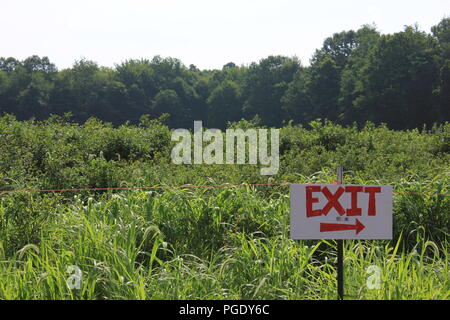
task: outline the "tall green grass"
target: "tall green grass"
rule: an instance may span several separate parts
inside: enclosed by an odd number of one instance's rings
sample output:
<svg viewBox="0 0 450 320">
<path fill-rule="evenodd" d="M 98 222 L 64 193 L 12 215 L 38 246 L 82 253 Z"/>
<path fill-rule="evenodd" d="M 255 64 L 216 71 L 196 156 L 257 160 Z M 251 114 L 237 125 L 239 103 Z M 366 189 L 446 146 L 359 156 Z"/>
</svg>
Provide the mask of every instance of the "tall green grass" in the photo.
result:
<svg viewBox="0 0 450 320">
<path fill-rule="evenodd" d="M 287 186 L 234 187 L 169 189 L 154 191 L 32 193 L 0 193 L 0 299 L 334 299 L 336 295 L 336 244 L 332 241 L 293 241 L 289 239 L 289 191 Z M 351 184 L 391 184 L 394 188 L 394 237 L 393 241 L 347 241 L 345 249 L 346 297 L 356 299 L 449 299 L 449 291 L 450 159 L 450 123 L 428 130 L 395 131 L 368 123 L 364 128 L 344 127 L 325 121 L 312 121 L 308 128 L 286 125 L 280 131 L 280 171 L 273 177 L 261 177 L 258 165 L 173 165 L 170 159 L 171 142 L 169 128 L 156 121 L 144 127 L 124 125 L 116 128 L 92 118 L 82 125 L 53 120 L 20 122 L 7 115 L 0 118 L 0 190 L 159 186 L 288 182 L 309 183 L 330 183 L 335 179 L 334 166 L 343 165 L 345 169 L 345 182 Z M 81 289 L 70 289 L 66 281 L 74 275 L 67 270 L 76 265 L 82 272 Z M 381 288 L 371 290 L 366 284 L 371 275 L 367 270 L 379 270 Z"/>
<path fill-rule="evenodd" d="M 335 245 L 334 241 L 293 241 L 289 239 L 289 201 L 287 188 L 268 197 L 251 187 L 232 187 L 224 189 L 201 189 L 169 190 L 158 192 L 126 192 L 119 194 L 105 194 L 97 198 L 78 196 L 47 214 L 45 223 L 39 231 L 39 243 L 28 244 L 11 254 L 4 236 L 0 242 L 0 298 L 5 299 L 332 299 L 336 297 Z M 414 239 L 405 235 L 406 229 L 392 241 L 345 241 L 345 269 L 346 297 L 350 299 L 448 299 L 450 293 L 448 243 L 444 234 L 434 241 L 426 241 L 427 233 L 416 232 Z M 70 289 L 66 282 L 71 275 L 66 269 L 74 264 L 82 270 L 81 289 Z M 366 269 L 373 265 L 380 269 L 381 289 L 369 289 L 366 284 L 369 276 Z M 404 214 L 402 204 L 410 196 L 399 194 L 396 198 L 396 216 Z M 30 205 L 35 207 L 42 199 L 29 197 Z M 4 218 L 6 208 L 3 202 L 1 210 Z M 424 210 L 429 206 L 419 201 Z"/>
</svg>

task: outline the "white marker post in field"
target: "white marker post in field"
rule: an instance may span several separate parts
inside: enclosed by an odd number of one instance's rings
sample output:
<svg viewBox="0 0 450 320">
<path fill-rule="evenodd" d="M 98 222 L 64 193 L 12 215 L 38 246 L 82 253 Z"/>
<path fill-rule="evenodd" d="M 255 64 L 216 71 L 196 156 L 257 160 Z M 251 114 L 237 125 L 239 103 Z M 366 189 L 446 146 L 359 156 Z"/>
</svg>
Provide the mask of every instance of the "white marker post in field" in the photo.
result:
<svg viewBox="0 0 450 320">
<path fill-rule="evenodd" d="M 337 240 L 338 257 L 337 266 L 338 299 L 342 300 L 344 296 L 343 259 L 343 240 L 350 239 L 372 240 L 379 239 L 392 239 L 392 218 L 393 196 L 392 186 L 358 185 L 342 185 L 343 180 L 342 167 L 337 167 L 337 184 L 292 184 L 290 191 L 291 227 L 291 238 L 297 240 L 311 240 L 332 239 Z"/>
</svg>

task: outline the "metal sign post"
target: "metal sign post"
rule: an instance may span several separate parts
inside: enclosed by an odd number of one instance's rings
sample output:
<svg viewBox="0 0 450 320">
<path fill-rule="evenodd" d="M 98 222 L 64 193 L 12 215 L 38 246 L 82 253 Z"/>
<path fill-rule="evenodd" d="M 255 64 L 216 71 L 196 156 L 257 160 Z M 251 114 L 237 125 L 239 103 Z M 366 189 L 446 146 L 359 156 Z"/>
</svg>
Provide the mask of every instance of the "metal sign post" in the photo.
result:
<svg viewBox="0 0 450 320">
<path fill-rule="evenodd" d="M 344 298 L 344 267 L 343 263 L 344 257 L 344 240 L 340 239 L 338 240 L 337 241 L 337 280 L 338 296 L 338 300 L 343 300 Z M 337 184 L 342 184 L 343 182 L 343 167 L 339 165 L 336 169 L 337 175 L 337 181 L 336 179 Z"/>
</svg>

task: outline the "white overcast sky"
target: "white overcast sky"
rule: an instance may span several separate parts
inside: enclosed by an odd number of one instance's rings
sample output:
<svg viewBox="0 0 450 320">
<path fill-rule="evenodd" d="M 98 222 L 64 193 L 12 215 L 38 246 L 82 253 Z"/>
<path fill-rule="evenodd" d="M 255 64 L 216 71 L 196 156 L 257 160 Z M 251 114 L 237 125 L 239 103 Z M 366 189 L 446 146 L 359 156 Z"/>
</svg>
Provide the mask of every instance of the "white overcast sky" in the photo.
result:
<svg viewBox="0 0 450 320">
<path fill-rule="evenodd" d="M 141 0 L 27 0 L 1 0 L 0 5 L 0 56 L 22 59 L 34 54 L 47 57 L 61 69 L 72 65 L 74 61 L 83 57 L 107 67 L 131 58 L 150 58 L 156 55 L 177 57 L 186 65 L 194 64 L 201 69 L 221 68 L 225 63 L 232 61 L 238 64 L 246 64 L 271 55 L 297 56 L 307 65 L 315 49 L 320 47 L 324 39 L 336 32 L 358 28 L 365 23 L 375 23 L 381 33 L 391 33 L 403 30 L 404 25 L 418 24 L 421 29 L 427 32 L 443 18 L 450 15 L 450 0 L 324 0 L 320 1 L 270 0 L 165 0 L 161 1 Z"/>
</svg>

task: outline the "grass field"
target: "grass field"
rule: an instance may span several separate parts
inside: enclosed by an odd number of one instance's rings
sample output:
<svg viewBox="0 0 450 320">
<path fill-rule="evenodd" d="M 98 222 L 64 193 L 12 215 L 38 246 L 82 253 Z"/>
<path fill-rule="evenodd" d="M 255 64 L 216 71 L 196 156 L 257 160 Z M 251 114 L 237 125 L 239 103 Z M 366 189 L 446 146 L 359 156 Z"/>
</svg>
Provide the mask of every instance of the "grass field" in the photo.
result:
<svg viewBox="0 0 450 320">
<path fill-rule="evenodd" d="M 336 243 L 332 241 L 294 241 L 289 239 L 289 186 L 229 186 L 218 188 L 180 188 L 174 189 L 94 192 L 0 193 L 0 299 L 336 299 Z M 362 129 L 315 122 L 308 129 L 290 126 L 282 127 L 280 144 L 281 162 L 279 174 L 271 178 L 260 176 L 258 166 L 177 166 L 170 163 L 170 140 L 168 127 L 156 123 L 148 128 L 125 126 L 115 129 L 94 121 L 81 126 L 56 121 L 43 123 L 19 122 L 4 116 L 0 121 L 0 185 L 3 190 L 97 187 L 162 186 L 197 184 L 294 182 L 305 183 L 331 183 L 334 179 L 334 165 L 344 164 L 346 183 L 369 184 L 392 184 L 394 189 L 394 239 L 390 241 L 345 241 L 345 287 L 347 299 L 450 299 L 449 245 L 450 125 L 428 131 L 394 131 L 369 125 Z M 376 266 L 380 276 L 380 289 L 369 289 L 366 282 L 371 279 L 370 266 Z M 71 266 L 76 266 L 81 272 L 80 289 L 70 289 L 68 285 L 75 274 Z"/>
</svg>

